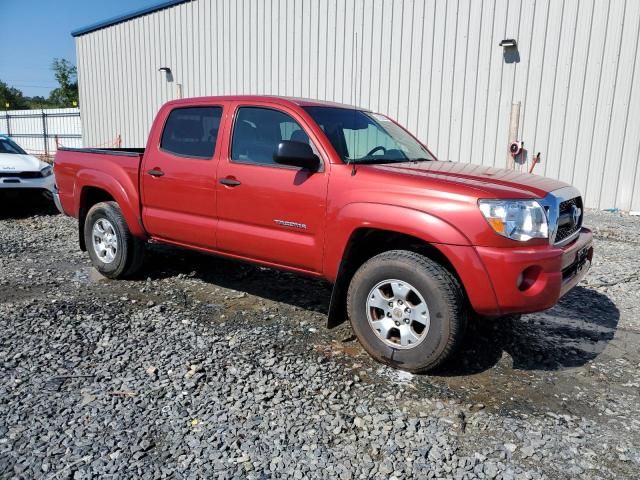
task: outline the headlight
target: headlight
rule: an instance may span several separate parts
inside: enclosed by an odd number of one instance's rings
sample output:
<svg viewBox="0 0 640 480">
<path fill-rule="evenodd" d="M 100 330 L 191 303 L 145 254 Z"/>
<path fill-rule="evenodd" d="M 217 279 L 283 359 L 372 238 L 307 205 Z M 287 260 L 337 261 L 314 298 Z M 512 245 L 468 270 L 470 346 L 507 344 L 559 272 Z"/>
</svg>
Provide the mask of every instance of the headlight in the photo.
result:
<svg viewBox="0 0 640 480">
<path fill-rule="evenodd" d="M 51 166 L 47 166 L 41 170 L 41 176 L 43 177 L 47 177 L 53 174 L 53 171 Z"/>
<path fill-rule="evenodd" d="M 548 225 L 546 213 L 543 207 L 536 200 L 479 200 L 479 208 L 489 224 L 493 229 L 498 234 L 517 241 L 525 241 L 535 238 L 548 238 Z"/>
</svg>

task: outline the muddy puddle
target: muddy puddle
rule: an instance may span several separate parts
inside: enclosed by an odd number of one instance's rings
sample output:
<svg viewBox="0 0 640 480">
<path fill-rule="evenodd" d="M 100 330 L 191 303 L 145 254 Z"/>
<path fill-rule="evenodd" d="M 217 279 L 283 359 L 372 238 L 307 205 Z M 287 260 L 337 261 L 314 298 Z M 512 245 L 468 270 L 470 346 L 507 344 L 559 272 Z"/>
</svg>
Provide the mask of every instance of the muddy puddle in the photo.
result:
<svg viewBox="0 0 640 480">
<path fill-rule="evenodd" d="M 109 279 L 100 274 L 95 268 L 91 267 L 82 267 L 74 272 L 73 276 L 72 281 L 87 285 L 100 283 L 101 282 L 109 282 Z"/>
</svg>

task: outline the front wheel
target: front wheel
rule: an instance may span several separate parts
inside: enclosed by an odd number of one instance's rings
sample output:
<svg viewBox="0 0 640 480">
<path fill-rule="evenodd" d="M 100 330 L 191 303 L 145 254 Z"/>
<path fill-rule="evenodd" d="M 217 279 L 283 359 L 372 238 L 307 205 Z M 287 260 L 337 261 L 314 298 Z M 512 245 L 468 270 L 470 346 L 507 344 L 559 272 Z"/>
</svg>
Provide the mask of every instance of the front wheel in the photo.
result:
<svg viewBox="0 0 640 480">
<path fill-rule="evenodd" d="M 444 267 L 428 258 L 410 251 L 394 250 L 377 255 L 363 264 L 352 278 L 348 293 L 347 304 L 350 321 L 355 334 L 367 352 L 377 360 L 397 368 L 414 372 L 423 372 L 436 368 L 452 355 L 463 334 L 468 316 L 464 293 L 457 279 Z"/>
<path fill-rule="evenodd" d="M 119 206 L 115 201 L 96 203 L 87 214 L 84 225 L 84 237 L 86 246 L 94 267 L 104 276 L 114 279 L 123 278 L 135 274 L 141 266 L 144 253 L 144 242 L 138 239 L 131 234 Z"/>
</svg>

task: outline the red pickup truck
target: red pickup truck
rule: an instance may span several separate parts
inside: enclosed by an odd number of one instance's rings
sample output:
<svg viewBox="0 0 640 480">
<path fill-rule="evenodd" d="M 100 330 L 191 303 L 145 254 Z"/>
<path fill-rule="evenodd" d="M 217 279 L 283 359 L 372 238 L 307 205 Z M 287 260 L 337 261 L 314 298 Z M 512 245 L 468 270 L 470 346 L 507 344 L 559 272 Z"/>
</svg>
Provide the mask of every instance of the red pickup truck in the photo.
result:
<svg viewBox="0 0 640 480">
<path fill-rule="evenodd" d="M 439 161 L 420 141 L 388 117 L 345 105 L 305 99 L 259 96 L 189 98 L 168 102 L 159 110 L 145 149 L 60 149 L 53 166 L 58 189 L 55 200 L 63 212 L 78 219 L 80 248 L 87 250 L 96 269 L 110 279 L 133 275 L 141 266 L 146 241 L 161 242 L 324 278 L 334 284 L 329 313 L 330 326 L 348 317 L 359 341 L 375 359 L 408 371 L 426 371 L 439 365 L 455 350 L 469 315 L 494 316 L 547 310 L 582 279 L 592 263 L 592 233 L 582 226 L 583 206 L 579 191 L 565 183 L 534 175 L 476 165 Z"/>
</svg>

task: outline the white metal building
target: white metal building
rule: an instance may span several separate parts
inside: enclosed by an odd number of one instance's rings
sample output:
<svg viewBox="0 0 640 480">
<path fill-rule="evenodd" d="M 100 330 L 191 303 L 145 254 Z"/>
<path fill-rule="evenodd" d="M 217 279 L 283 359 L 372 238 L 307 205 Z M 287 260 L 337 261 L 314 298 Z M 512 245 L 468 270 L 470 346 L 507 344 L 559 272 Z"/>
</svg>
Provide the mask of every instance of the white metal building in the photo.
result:
<svg viewBox="0 0 640 480">
<path fill-rule="evenodd" d="M 635 0 L 173 0 L 75 31 L 85 146 L 105 144 L 121 133 L 123 146 L 143 146 L 156 110 L 164 102 L 179 95 L 190 96 L 247 93 L 303 96 L 360 105 L 392 116 L 424 140 L 440 159 L 506 167 L 512 103 L 521 102 L 518 139 L 524 141 L 529 160 L 515 168 L 528 169 L 534 154 L 540 151 L 542 161 L 533 172 L 562 179 L 581 188 L 589 207 L 640 210 L 640 64 L 639 60 L 640 2 Z M 504 39 L 516 39 L 517 47 L 500 47 Z M 171 76 L 158 70 L 162 67 L 171 68 Z"/>
</svg>

